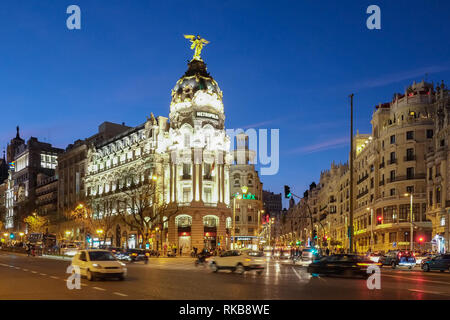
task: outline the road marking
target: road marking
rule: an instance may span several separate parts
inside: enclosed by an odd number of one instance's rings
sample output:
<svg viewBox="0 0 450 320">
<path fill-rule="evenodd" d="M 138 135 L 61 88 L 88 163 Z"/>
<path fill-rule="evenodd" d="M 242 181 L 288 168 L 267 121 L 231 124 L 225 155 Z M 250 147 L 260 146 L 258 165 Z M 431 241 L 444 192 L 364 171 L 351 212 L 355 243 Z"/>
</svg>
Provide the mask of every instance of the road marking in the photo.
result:
<svg viewBox="0 0 450 320">
<path fill-rule="evenodd" d="M 34 271 L 30 271 L 35 274 L 38 272 Z"/>
<path fill-rule="evenodd" d="M 40 275 L 44 276 L 48 275 L 44 273 L 40 273 Z"/>
<path fill-rule="evenodd" d="M 21 269 L 24 271 L 28 271 L 28 269 Z"/>
<path fill-rule="evenodd" d="M 442 292 L 430 291 L 415 289 L 408 289 L 409 291 L 423 293 L 429 294 L 442 295 L 447 295 L 446 293 Z"/>
<path fill-rule="evenodd" d="M 385 274 L 383 276 L 395 278 L 402 279 L 411 280 L 409 281 L 426 282 L 435 283 L 449 285 L 450 283 L 450 282 L 439 281 L 429 280 L 422 279 L 418 278 L 405 277 L 393 275 L 389 275 Z"/>
<path fill-rule="evenodd" d="M 129 296 L 127 295 L 122 293 L 116 292 L 113 293 L 113 294 L 121 296 Z"/>
<path fill-rule="evenodd" d="M 22 269 L 19 267 L 15 267 L 15 269 Z"/>
<path fill-rule="evenodd" d="M 293 266 L 292 269 L 297 277 L 301 280 L 303 280 L 299 274 L 297 272 Z"/>
<path fill-rule="evenodd" d="M 56 279 L 60 279 L 58 277 L 54 276 L 50 276 L 50 278 Z"/>
<path fill-rule="evenodd" d="M 106 289 L 101 288 L 97 287 L 93 287 L 93 289 L 94 289 L 102 291 L 106 291 Z"/>
</svg>

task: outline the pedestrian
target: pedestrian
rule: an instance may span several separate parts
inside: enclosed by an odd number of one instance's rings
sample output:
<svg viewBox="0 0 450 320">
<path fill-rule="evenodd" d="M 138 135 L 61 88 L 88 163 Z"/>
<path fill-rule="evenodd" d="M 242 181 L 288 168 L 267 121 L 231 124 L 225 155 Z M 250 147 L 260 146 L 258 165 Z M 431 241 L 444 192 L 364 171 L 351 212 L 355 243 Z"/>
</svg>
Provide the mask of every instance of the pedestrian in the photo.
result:
<svg viewBox="0 0 450 320">
<path fill-rule="evenodd" d="M 182 256 L 182 252 L 183 248 L 184 247 L 180 246 L 180 256 Z"/>
<path fill-rule="evenodd" d="M 31 250 L 30 243 L 27 243 L 26 246 L 26 250 L 28 258 L 29 257 L 31 252 Z"/>
<path fill-rule="evenodd" d="M 194 247 L 194 253 L 196 257 L 197 255 L 198 248 L 196 247 Z"/>
<path fill-rule="evenodd" d="M 327 246 L 326 251 L 326 255 L 329 256 L 330 252 L 329 248 Z"/>
</svg>

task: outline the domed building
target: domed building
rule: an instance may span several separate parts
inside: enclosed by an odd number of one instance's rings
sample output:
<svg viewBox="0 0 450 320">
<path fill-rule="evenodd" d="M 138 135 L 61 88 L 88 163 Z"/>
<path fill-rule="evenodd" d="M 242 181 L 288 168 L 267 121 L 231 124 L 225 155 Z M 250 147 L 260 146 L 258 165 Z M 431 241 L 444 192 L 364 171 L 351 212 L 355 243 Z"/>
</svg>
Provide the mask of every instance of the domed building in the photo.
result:
<svg viewBox="0 0 450 320">
<path fill-rule="evenodd" d="M 124 223 L 119 220 L 115 226 L 111 224 L 104 232 L 105 244 L 123 247 L 148 247 L 155 250 L 171 247 L 176 247 L 178 251 L 182 248 L 183 254 L 189 254 L 192 248 L 196 247 L 199 251 L 204 248 L 229 247 L 231 222 L 229 175 L 229 168 L 232 158 L 229 152 L 230 140 L 225 131 L 224 125 L 225 117 L 221 91 L 217 83 L 207 71 L 206 64 L 200 59 L 192 59 L 188 64 L 188 69 L 175 85 L 172 91 L 169 117 L 155 116 L 148 117 L 146 122 L 99 143 L 90 145 L 88 152 L 87 174 L 85 180 L 86 194 L 95 217 L 105 220 L 116 215 L 124 217 L 135 215 L 138 219 L 143 219 L 149 228 L 143 228 L 137 223 Z M 136 198 L 145 198 L 146 207 L 137 209 Z M 146 183 L 155 188 L 144 195 L 140 190 Z"/>
<path fill-rule="evenodd" d="M 170 122 L 170 127 L 164 147 L 167 151 L 167 158 L 165 164 L 165 180 L 169 180 L 168 198 L 179 206 L 181 214 L 169 218 L 168 243 L 174 243 L 188 251 L 194 246 L 200 249 L 204 247 L 211 248 L 218 246 L 226 247 L 229 243 L 229 234 L 226 230 L 231 227 L 231 217 L 229 187 L 230 141 L 225 132 L 224 125 L 225 117 L 221 91 L 217 83 L 207 71 L 206 64 L 202 61 L 194 59 L 188 63 L 188 70 L 177 82 L 173 90 L 169 116 Z"/>
</svg>

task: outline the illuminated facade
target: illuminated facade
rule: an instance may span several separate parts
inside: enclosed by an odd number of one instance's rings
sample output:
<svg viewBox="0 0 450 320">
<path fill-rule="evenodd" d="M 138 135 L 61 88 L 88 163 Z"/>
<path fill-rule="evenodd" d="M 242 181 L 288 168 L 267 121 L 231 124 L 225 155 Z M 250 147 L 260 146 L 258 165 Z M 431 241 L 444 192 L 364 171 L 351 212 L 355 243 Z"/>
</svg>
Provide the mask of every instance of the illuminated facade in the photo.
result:
<svg viewBox="0 0 450 320">
<path fill-rule="evenodd" d="M 163 217 L 159 224 L 163 230 L 153 235 L 150 242 L 152 249 L 160 249 L 159 243 L 170 246 L 174 245 L 188 255 L 192 248 L 215 247 L 229 245 L 229 234 L 226 230 L 231 216 L 230 208 L 229 167 L 232 158 L 228 151 L 230 142 L 224 128 L 224 111 L 221 92 L 216 81 L 207 73 L 205 62 L 193 59 L 188 65 L 188 70 L 178 81 L 172 91 L 169 119 L 161 116 L 156 118 L 152 115 L 146 122 L 99 144 L 91 146 L 88 151 L 88 167 L 85 182 L 86 193 L 93 200 L 93 209 L 101 217 L 103 210 L 110 210 L 113 214 L 120 210 L 118 202 L 121 197 L 121 189 L 125 186 L 124 177 L 131 173 L 145 180 L 155 177 L 158 203 L 166 203 L 176 210 L 176 214 Z M 108 237 L 112 245 L 136 247 L 140 244 L 140 236 L 137 232 L 119 224 Z"/>
<path fill-rule="evenodd" d="M 264 214 L 262 196 L 262 185 L 258 173 L 255 169 L 253 162 L 256 155 L 254 151 L 248 149 L 248 136 L 241 134 L 236 137 L 237 144 L 233 153 L 234 161 L 230 168 L 231 207 L 235 205 L 235 226 L 236 246 L 241 247 L 254 248 L 258 243 L 258 237 L 261 231 L 261 221 Z"/>
<path fill-rule="evenodd" d="M 433 222 L 432 241 L 433 250 L 440 252 L 449 252 L 450 244 L 450 166 L 450 150 L 448 146 L 450 139 L 450 103 L 448 90 L 443 83 L 436 87 L 436 106 L 434 113 L 435 123 L 433 140 L 427 151 L 426 157 L 427 175 L 427 194 L 428 208 L 427 217 Z"/>
<path fill-rule="evenodd" d="M 440 146 L 441 142 L 434 139 L 436 101 L 438 97 L 432 85 L 423 81 L 407 88 L 404 94 L 396 94 L 392 102 L 378 105 L 373 113 L 371 134 L 357 134 L 354 138 L 354 214 L 354 247 L 358 252 L 375 251 L 386 251 L 398 248 L 409 249 L 411 221 L 410 206 L 410 195 L 413 194 L 413 211 L 412 215 L 414 248 L 425 250 L 432 248 L 432 225 L 437 226 L 443 219 L 432 223 L 432 214 L 430 214 L 430 197 L 436 198 L 435 190 L 446 188 L 439 177 L 426 180 L 427 172 L 436 162 L 447 165 L 431 154 L 425 159 L 430 145 Z M 349 210 L 349 172 L 348 165 L 333 165 L 330 170 L 322 172 L 319 183 L 311 186 L 300 203 L 290 209 L 285 220 L 285 231 L 279 241 L 285 245 L 296 239 L 309 243 L 312 231 L 308 207 L 312 210 L 313 225 L 318 235 L 316 242 L 322 246 L 327 245 L 331 251 L 349 248 L 348 234 Z M 444 214 L 443 205 L 445 200 L 442 195 L 443 191 L 439 196 L 439 205 L 431 205 L 441 218 Z M 445 228 L 436 228 L 433 234 L 445 235 Z M 433 196 L 427 197 L 427 188 L 433 192 Z M 446 135 L 448 131 L 443 131 L 442 136 Z"/>
</svg>

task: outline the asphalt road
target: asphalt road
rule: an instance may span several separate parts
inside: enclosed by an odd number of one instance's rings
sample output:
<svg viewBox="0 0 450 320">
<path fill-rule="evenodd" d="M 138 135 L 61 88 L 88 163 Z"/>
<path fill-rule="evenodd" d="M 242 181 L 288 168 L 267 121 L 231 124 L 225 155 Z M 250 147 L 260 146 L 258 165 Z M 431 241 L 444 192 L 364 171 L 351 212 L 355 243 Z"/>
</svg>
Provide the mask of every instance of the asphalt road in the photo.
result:
<svg viewBox="0 0 450 320">
<path fill-rule="evenodd" d="M 252 271 L 240 276 L 225 270 L 214 274 L 207 268 L 195 267 L 192 258 L 152 258 L 147 266 L 141 262 L 128 265 L 128 276 L 124 281 L 112 280 L 101 280 L 92 282 L 82 279 L 81 289 L 68 290 L 65 280 L 70 276 L 65 271 L 71 262 L 9 253 L 0 253 L 0 299 L 79 299 L 83 300 L 104 299 L 151 299 L 200 299 L 205 300 L 216 299 L 229 300 L 252 299 L 256 300 L 267 299 L 423 299 L 450 299 L 450 273 L 431 272 L 425 273 L 420 270 L 393 270 L 389 268 L 382 268 L 381 289 L 368 290 L 366 280 L 335 277 L 311 277 L 302 267 L 271 261 L 267 263 L 264 273 L 259 275 Z"/>
</svg>

